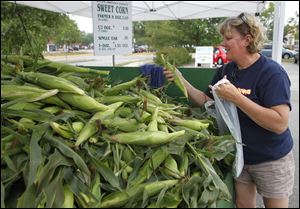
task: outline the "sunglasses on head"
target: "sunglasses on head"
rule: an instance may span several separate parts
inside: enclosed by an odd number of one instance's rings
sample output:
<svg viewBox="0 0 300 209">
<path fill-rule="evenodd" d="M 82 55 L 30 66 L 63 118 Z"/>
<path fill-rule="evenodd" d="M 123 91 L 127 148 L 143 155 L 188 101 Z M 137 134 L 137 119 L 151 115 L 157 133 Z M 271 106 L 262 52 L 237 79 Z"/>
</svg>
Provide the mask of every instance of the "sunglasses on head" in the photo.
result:
<svg viewBox="0 0 300 209">
<path fill-rule="evenodd" d="M 250 27 L 248 23 L 248 20 L 244 13 L 241 13 L 238 17 L 249 27 Z"/>
</svg>

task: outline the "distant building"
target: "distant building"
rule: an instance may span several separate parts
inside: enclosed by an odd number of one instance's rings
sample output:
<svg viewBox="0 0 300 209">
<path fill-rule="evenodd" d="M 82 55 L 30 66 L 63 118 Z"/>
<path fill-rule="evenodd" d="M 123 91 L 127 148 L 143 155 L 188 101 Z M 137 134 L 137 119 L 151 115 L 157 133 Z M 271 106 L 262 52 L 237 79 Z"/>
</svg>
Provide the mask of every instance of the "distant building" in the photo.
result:
<svg viewBox="0 0 300 209">
<path fill-rule="evenodd" d="M 290 34 L 288 34 L 285 36 L 285 40 L 286 40 L 284 45 L 285 47 L 290 49 L 293 50 L 299 51 L 299 40 L 295 40 L 294 35 Z"/>
</svg>

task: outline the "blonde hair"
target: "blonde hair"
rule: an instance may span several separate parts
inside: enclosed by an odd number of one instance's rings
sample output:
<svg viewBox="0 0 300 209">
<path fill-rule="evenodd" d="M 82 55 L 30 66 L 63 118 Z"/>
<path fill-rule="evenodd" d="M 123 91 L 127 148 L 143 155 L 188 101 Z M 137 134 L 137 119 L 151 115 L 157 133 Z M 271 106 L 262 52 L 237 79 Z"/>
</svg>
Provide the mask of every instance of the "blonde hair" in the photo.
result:
<svg viewBox="0 0 300 209">
<path fill-rule="evenodd" d="M 224 36 L 232 37 L 231 30 L 233 26 L 241 35 L 245 36 L 248 34 L 250 34 L 252 38 L 249 45 L 247 47 L 247 51 L 252 54 L 255 53 L 259 52 L 261 50 L 266 39 L 265 31 L 263 26 L 256 17 L 250 14 L 246 13 L 242 13 L 238 16 L 236 17 L 227 18 L 219 27 L 219 32 Z"/>
</svg>

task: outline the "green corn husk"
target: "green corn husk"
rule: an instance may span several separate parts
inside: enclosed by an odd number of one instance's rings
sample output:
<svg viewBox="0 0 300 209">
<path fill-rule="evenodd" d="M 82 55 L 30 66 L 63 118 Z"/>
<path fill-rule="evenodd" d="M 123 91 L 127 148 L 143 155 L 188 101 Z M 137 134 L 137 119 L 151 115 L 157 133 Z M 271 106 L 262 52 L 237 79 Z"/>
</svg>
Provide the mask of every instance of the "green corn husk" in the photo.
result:
<svg viewBox="0 0 300 209">
<path fill-rule="evenodd" d="M 148 129 L 146 130 L 151 131 L 158 131 L 158 121 L 157 121 L 159 109 L 160 108 L 156 107 L 152 116 L 152 119 L 148 125 Z"/>
<path fill-rule="evenodd" d="M 33 86 L 21 85 L 1 85 L 1 98 L 8 100 L 13 100 L 25 98 L 23 99 L 29 102 L 38 101 L 39 101 L 43 103 L 51 104 L 55 104 L 55 105 L 70 109 L 69 105 L 68 105 L 61 100 L 57 97 L 58 90 L 56 89 L 47 90 Z"/>
<path fill-rule="evenodd" d="M 158 127 L 159 131 L 163 131 L 164 132 L 169 133 L 169 130 L 167 125 L 165 124 L 159 124 Z"/>
<path fill-rule="evenodd" d="M 48 89 L 57 89 L 61 92 L 65 92 L 77 94 L 82 95 L 86 94 L 85 93 L 84 91 L 71 82 L 63 78 L 50 75 L 42 73 L 26 72 L 20 72 L 19 74 L 23 80 L 24 79 L 26 81 L 36 84 L 37 84 L 42 87 Z"/>
<path fill-rule="evenodd" d="M 139 92 L 142 96 L 146 97 L 147 99 L 152 101 L 153 103 L 157 105 L 162 104 L 162 102 L 158 97 L 154 95 L 150 92 L 146 91 L 142 89 L 140 89 Z"/>
<path fill-rule="evenodd" d="M 9 109 L 20 110 L 34 110 L 39 109 L 45 104 L 37 102 L 31 103 L 24 102 L 20 102 L 18 103 L 17 103 L 8 107 Z"/>
<path fill-rule="evenodd" d="M 118 96 L 105 96 L 101 97 L 98 99 L 97 100 L 105 104 L 109 104 L 121 101 L 121 102 L 128 103 L 135 103 L 139 101 L 141 99 L 137 96 L 124 95 L 120 95 Z"/>
<path fill-rule="evenodd" d="M 63 110 L 59 107 L 57 106 L 49 106 L 51 107 L 46 107 L 41 110 L 43 110 L 48 112 L 52 114 L 55 114 Z"/>
<path fill-rule="evenodd" d="M 176 160 L 170 155 L 169 155 L 165 161 L 164 164 L 164 172 L 168 175 L 172 176 L 176 178 L 180 178 L 180 177 L 179 173 L 180 174 Z"/>
<path fill-rule="evenodd" d="M 92 112 L 104 111 L 108 109 L 108 107 L 98 102 L 93 98 L 87 95 L 80 95 L 69 93 L 59 93 L 58 95 L 60 99 L 61 99 L 65 102 L 74 107 L 76 107 L 84 111 L 90 112 L 94 113 Z"/>
<path fill-rule="evenodd" d="M 146 146 L 153 145 L 159 145 L 167 143 L 185 134 L 184 130 L 176 132 L 170 133 L 168 133 L 160 131 L 139 131 L 128 133 L 122 133 L 112 136 L 108 137 L 113 141 L 115 141 L 122 144 L 130 144 Z"/>
<path fill-rule="evenodd" d="M 136 85 L 137 81 L 142 78 L 138 77 L 137 77 L 135 78 L 130 81 L 119 84 L 114 86 L 110 88 L 105 89 L 104 91 L 104 95 L 109 96 L 117 95 L 122 91 L 123 91 L 127 90 Z"/>
<path fill-rule="evenodd" d="M 72 125 L 73 130 L 74 128 L 75 133 L 79 133 L 81 131 L 85 124 L 83 122 L 79 121 L 75 122 L 73 122 Z"/>
<path fill-rule="evenodd" d="M 194 119 L 190 120 L 186 119 L 174 118 L 176 119 L 171 120 L 173 124 L 174 124 L 178 126 L 182 126 L 198 131 L 202 131 L 200 130 L 207 129 L 209 127 L 209 123 L 204 123 L 199 120 Z"/>
<path fill-rule="evenodd" d="M 48 69 L 52 69 L 58 72 L 67 72 L 84 73 L 94 73 L 100 75 L 109 75 L 110 73 L 110 71 L 98 70 L 82 67 L 75 66 L 66 64 L 65 63 L 55 62 L 50 61 L 50 62 L 47 66 Z M 45 62 L 49 62 L 48 60 L 43 61 Z M 40 64 L 44 63 L 41 60 Z"/>
<path fill-rule="evenodd" d="M 179 70 L 174 66 L 172 65 L 167 61 L 165 59 L 163 54 L 161 54 L 161 57 L 164 67 L 169 70 L 173 72 L 174 76 L 174 82 L 175 84 L 185 96 L 187 99 L 188 97 L 188 95 L 187 90 L 184 84 L 184 82 L 181 77 L 180 74 Z"/>
<path fill-rule="evenodd" d="M 178 168 L 180 176 L 186 176 L 188 171 L 189 162 L 188 155 L 186 152 L 184 152 L 182 158 L 181 156 L 181 161 L 179 165 L 179 168 Z"/>
<path fill-rule="evenodd" d="M 103 121 L 103 124 L 108 128 L 116 128 L 122 131 L 127 132 L 133 132 L 142 129 L 146 127 L 146 125 L 142 123 L 138 123 L 136 119 L 131 119 L 116 117 L 112 118 L 114 119 L 108 119 Z"/>
<path fill-rule="evenodd" d="M 103 198 L 103 199 L 99 205 L 97 205 L 97 207 L 102 208 L 111 208 L 109 207 L 115 208 L 124 206 L 131 198 L 136 197 L 137 197 L 137 200 L 141 200 L 143 196 L 138 194 L 146 193 L 148 197 L 151 197 L 159 192 L 164 188 L 172 187 L 173 186 L 177 184 L 179 182 L 176 180 L 165 180 L 163 181 L 159 181 L 147 183 L 135 186 L 124 191 L 119 191 L 112 193 L 109 195 Z"/>
<path fill-rule="evenodd" d="M 155 170 L 156 169 L 163 163 L 168 156 L 169 153 L 167 151 L 165 147 L 161 147 L 157 149 L 151 156 L 142 166 L 139 170 L 137 175 L 133 180 L 128 183 L 131 185 L 138 185 L 142 183 L 146 180 L 149 179 Z"/>
<path fill-rule="evenodd" d="M 131 108 L 127 107 L 120 107 L 115 113 L 116 116 L 119 116 L 125 118 L 132 114 L 133 112 Z"/>
<path fill-rule="evenodd" d="M 66 185 L 64 187 L 64 201 L 62 207 L 63 208 L 73 208 L 74 204 L 74 195 L 70 188 Z"/>
<path fill-rule="evenodd" d="M 97 125 L 97 121 L 103 121 L 103 120 L 113 116 L 114 112 L 124 103 L 122 102 L 118 102 L 108 106 L 108 110 L 107 110 L 103 112 L 99 112 L 95 114 L 94 115 L 88 122 L 80 132 L 75 144 L 75 146 L 78 146 L 96 133 L 98 129 Z"/>
<path fill-rule="evenodd" d="M 73 138 L 73 134 L 69 129 L 68 127 L 61 125 L 55 122 L 51 122 L 49 123 L 53 130 L 61 136 L 65 138 L 69 139 Z"/>
<path fill-rule="evenodd" d="M 73 83 L 82 89 L 86 91 L 88 91 L 90 87 L 84 80 L 84 79 L 81 78 L 77 76 L 69 75 L 65 75 L 67 76 L 59 76 L 63 78 L 64 78 Z"/>
</svg>

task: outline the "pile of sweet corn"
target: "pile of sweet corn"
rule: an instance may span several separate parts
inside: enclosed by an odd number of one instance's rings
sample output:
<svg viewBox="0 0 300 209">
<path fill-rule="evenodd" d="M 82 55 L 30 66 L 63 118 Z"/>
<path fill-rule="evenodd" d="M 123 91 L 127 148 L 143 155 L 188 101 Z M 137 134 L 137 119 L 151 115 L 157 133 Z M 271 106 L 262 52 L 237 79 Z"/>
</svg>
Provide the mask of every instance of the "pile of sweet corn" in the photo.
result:
<svg viewBox="0 0 300 209">
<path fill-rule="evenodd" d="M 234 157 L 234 141 L 231 135 L 215 136 L 215 122 L 203 114 L 191 115 L 188 107 L 182 104 L 166 103 L 163 97 L 159 98 L 147 87 L 146 78 L 139 76 L 130 81 L 113 85 L 108 82 L 109 76 L 107 71 L 100 71 L 42 60 L 34 61 L 26 56 L 1 56 L 1 207 L 69 207 L 176 207 L 216 207 L 219 200 L 231 201 L 231 196 L 223 180 L 225 175 L 231 168 Z"/>
</svg>

